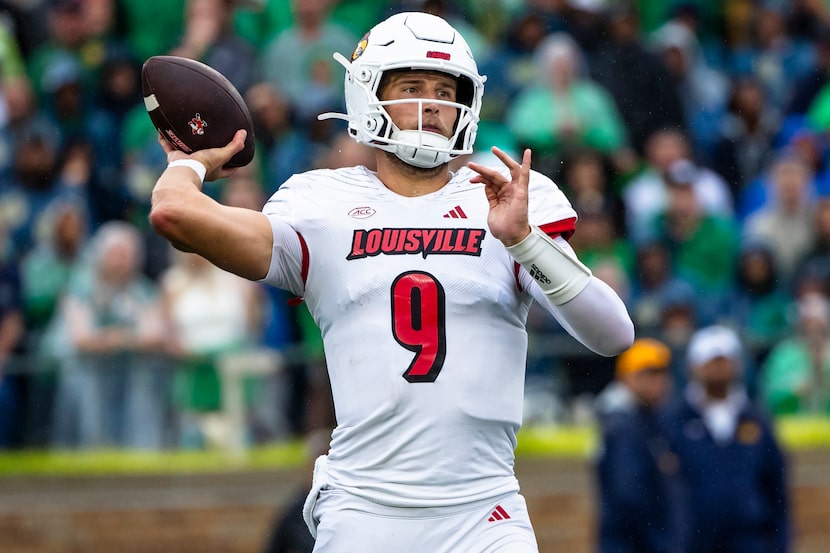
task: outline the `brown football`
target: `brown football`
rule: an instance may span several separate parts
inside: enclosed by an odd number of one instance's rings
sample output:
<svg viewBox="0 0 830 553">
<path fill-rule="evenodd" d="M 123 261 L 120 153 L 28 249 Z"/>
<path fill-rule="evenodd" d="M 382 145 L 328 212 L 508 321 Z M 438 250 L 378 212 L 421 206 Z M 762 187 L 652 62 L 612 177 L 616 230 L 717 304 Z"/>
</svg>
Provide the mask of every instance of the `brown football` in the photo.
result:
<svg viewBox="0 0 830 553">
<path fill-rule="evenodd" d="M 238 91 L 226 77 L 208 65 L 192 59 L 175 56 L 154 56 L 145 61 L 142 68 L 142 89 L 146 108 L 152 122 L 172 146 L 186 153 L 227 145 L 237 130 L 244 129 L 248 132 L 244 149 L 235 155 L 225 167 L 240 167 L 250 163 L 254 155 L 254 137 L 252 119 L 246 104 Z"/>
</svg>

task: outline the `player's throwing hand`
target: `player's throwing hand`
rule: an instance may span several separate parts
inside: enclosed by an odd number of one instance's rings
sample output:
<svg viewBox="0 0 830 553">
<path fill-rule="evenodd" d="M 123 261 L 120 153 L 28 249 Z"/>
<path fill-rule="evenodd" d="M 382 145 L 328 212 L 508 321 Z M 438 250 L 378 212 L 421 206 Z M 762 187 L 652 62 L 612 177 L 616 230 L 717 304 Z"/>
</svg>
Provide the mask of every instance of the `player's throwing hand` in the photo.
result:
<svg viewBox="0 0 830 553">
<path fill-rule="evenodd" d="M 206 168 L 206 175 L 204 180 L 211 181 L 227 177 L 235 172 L 237 168 L 226 168 L 225 166 L 234 155 L 244 149 L 247 131 L 240 129 L 235 134 L 231 142 L 220 148 L 213 148 L 196 151 L 189 155 L 175 148 L 159 133 L 158 140 L 166 155 L 168 164 L 174 160 L 191 159 L 196 160 Z"/>
<path fill-rule="evenodd" d="M 509 170 L 509 180 L 501 171 L 472 162 L 468 163 L 468 167 L 479 174 L 470 179 L 471 182 L 484 184 L 485 191 L 489 204 L 488 225 L 492 234 L 508 247 L 523 240 L 531 232 L 528 220 L 528 188 L 531 159 L 530 149 L 524 151 L 521 164 L 512 159 L 507 153 L 494 146 L 491 150 L 504 164 Z"/>
</svg>

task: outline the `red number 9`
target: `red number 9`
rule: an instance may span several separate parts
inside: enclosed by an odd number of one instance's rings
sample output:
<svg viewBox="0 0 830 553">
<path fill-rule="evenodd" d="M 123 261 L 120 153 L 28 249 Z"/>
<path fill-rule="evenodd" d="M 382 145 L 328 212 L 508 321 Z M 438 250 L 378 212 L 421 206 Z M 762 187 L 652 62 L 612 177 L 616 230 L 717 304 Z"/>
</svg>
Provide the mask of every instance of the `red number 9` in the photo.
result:
<svg viewBox="0 0 830 553">
<path fill-rule="evenodd" d="M 396 278 L 391 287 L 392 318 L 392 328 L 393 336 L 400 345 L 416 354 L 409 366 L 402 376 L 409 382 L 434 382 L 440 372 L 446 356 L 445 299 L 444 289 L 434 276 L 424 272 L 412 271 L 401 274 Z"/>
</svg>

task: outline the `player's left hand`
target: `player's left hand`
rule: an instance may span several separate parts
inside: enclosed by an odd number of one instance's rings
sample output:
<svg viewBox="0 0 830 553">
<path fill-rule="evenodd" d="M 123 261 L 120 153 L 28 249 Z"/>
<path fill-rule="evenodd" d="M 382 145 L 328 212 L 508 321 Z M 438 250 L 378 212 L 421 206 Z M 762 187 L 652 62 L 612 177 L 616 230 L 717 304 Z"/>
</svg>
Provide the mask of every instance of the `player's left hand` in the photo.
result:
<svg viewBox="0 0 830 553">
<path fill-rule="evenodd" d="M 468 162 L 468 167 L 479 174 L 471 178 L 471 182 L 484 184 L 485 193 L 489 203 L 488 225 L 491 233 L 508 246 L 521 242 L 530 232 L 528 217 L 528 188 L 531 159 L 531 150 L 525 150 L 520 164 L 499 148 L 494 147 L 490 150 L 509 170 L 509 179 L 501 171 L 472 162 Z"/>
</svg>

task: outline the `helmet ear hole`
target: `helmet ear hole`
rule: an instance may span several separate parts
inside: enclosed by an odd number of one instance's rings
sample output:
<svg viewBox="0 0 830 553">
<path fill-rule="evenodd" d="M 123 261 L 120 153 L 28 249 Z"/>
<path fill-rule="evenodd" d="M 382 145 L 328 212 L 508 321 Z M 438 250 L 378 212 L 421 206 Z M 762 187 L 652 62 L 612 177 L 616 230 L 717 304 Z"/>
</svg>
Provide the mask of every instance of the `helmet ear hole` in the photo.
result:
<svg viewBox="0 0 830 553">
<path fill-rule="evenodd" d="M 381 125 L 381 123 L 376 116 L 368 116 L 364 118 L 363 125 L 364 129 L 369 132 L 373 133 L 377 132 Z"/>
<path fill-rule="evenodd" d="M 473 103 L 474 95 L 474 86 L 472 81 L 467 77 L 461 74 L 457 79 L 456 101 L 461 104 L 471 107 Z"/>
</svg>

